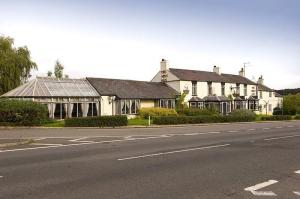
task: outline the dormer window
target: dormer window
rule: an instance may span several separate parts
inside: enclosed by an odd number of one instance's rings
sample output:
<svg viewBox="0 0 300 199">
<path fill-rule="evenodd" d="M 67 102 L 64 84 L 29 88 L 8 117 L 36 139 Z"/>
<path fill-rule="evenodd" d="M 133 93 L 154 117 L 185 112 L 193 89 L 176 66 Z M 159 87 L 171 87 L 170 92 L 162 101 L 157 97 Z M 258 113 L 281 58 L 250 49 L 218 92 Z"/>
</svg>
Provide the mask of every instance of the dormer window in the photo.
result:
<svg viewBox="0 0 300 199">
<path fill-rule="evenodd" d="M 197 96 L 197 83 L 198 82 L 194 81 L 192 83 L 192 94 L 193 96 Z"/>
</svg>

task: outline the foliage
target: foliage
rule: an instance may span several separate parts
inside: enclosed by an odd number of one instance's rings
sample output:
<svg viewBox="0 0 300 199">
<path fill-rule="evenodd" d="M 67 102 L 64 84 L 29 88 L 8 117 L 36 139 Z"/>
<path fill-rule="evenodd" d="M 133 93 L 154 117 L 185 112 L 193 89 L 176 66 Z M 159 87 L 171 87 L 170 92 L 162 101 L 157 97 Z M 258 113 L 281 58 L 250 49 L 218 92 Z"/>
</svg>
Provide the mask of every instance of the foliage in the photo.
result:
<svg viewBox="0 0 300 199">
<path fill-rule="evenodd" d="M 177 110 L 177 113 L 181 115 L 189 116 L 193 116 L 208 115 L 219 115 L 219 113 L 216 109 L 212 108 L 206 109 L 208 108 L 202 109 L 193 108 L 189 109 L 191 108 L 187 108 L 182 110 Z"/>
<path fill-rule="evenodd" d="M 65 125 L 65 121 L 63 120 L 50 120 L 43 123 L 44 128 L 45 127 L 64 127 Z"/>
<path fill-rule="evenodd" d="M 54 67 L 54 73 L 56 78 L 63 78 L 63 73 L 64 67 L 62 63 L 58 60 L 57 59 Z"/>
<path fill-rule="evenodd" d="M 139 117 L 137 118 L 129 119 L 128 122 L 129 127 L 131 125 L 137 125 L 144 126 L 148 126 L 149 121 L 147 120 L 149 119 L 139 118 Z"/>
<path fill-rule="evenodd" d="M 191 124 L 210 123 L 215 123 L 234 122 L 250 122 L 255 120 L 255 118 L 248 116 L 240 117 L 234 116 L 228 115 L 230 116 L 215 115 L 211 116 L 205 115 L 207 116 L 176 116 L 158 117 L 154 117 L 153 119 L 153 123 L 159 125 L 179 124 Z"/>
<path fill-rule="evenodd" d="M 29 49 L 26 46 L 22 47 L 17 47 L 19 48 L 14 47 L 14 40 L 9 37 L 0 36 L 0 95 L 1 95 L 17 87 L 21 84 L 27 81 L 30 76 L 30 72 L 35 69 L 37 69 L 36 63 L 31 60 L 30 53 Z"/>
<path fill-rule="evenodd" d="M 279 107 L 275 107 L 273 110 L 273 115 L 284 115 L 284 110 L 283 109 Z"/>
<path fill-rule="evenodd" d="M 177 110 L 180 109 L 184 109 L 188 107 L 186 103 L 185 104 L 185 99 L 187 94 L 183 92 L 178 96 L 177 100 L 176 98 L 176 102 L 175 106 Z"/>
<path fill-rule="evenodd" d="M 248 117 L 253 118 L 254 121 L 256 117 L 256 115 L 252 110 L 242 109 L 235 109 L 237 110 L 233 110 L 230 114 L 230 116 L 239 117 Z"/>
<path fill-rule="evenodd" d="M 128 121 L 127 116 L 97 116 L 99 117 L 94 117 L 76 118 L 69 118 L 65 120 L 65 126 L 68 127 L 111 127 L 122 126 L 126 126 L 128 125 Z"/>
<path fill-rule="evenodd" d="M 53 74 L 52 71 L 48 71 L 47 74 L 48 77 L 52 77 Z"/>
<path fill-rule="evenodd" d="M 29 101 L 9 100 L 5 99 L 1 99 L 0 102 L 0 123 L 6 123 L 14 125 L 31 126 L 36 126 L 41 125 L 46 121 L 48 120 L 48 110 L 46 106 L 35 102 Z"/>
<path fill-rule="evenodd" d="M 300 120 L 300 115 L 297 115 L 293 118 L 296 120 Z"/>
<path fill-rule="evenodd" d="M 300 88 L 297 88 L 293 89 L 285 89 L 275 91 L 282 95 L 284 95 L 295 94 L 300 93 Z"/>
<path fill-rule="evenodd" d="M 293 115 L 300 114 L 300 93 L 299 93 L 295 95 L 289 95 L 284 97 L 283 104 L 283 106 L 284 114 L 291 115 Z"/>
<path fill-rule="evenodd" d="M 141 118 L 148 119 L 149 115 L 150 117 L 161 116 L 176 116 L 177 114 L 177 113 L 174 109 L 160 108 L 142 108 L 139 110 L 139 114 Z"/>
<path fill-rule="evenodd" d="M 291 120 L 292 118 L 292 116 L 288 115 L 275 115 L 271 116 L 262 116 L 261 119 L 263 121 L 270 121 L 285 120 Z"/>
</svg>

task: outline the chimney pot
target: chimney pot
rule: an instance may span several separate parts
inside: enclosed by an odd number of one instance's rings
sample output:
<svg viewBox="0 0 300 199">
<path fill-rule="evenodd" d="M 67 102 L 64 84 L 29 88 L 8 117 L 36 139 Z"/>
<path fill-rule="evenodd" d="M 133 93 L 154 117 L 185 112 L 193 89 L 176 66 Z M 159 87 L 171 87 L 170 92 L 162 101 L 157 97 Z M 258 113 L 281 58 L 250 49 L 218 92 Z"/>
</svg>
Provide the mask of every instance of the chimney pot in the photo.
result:
<svg viewBox="0 0 300 199">
<path fill-rule="evenodd" d="M 214 72 L 220 75 L 220 67 L 214 66 L 213 68 L 213 72 Z"/>
</svg>

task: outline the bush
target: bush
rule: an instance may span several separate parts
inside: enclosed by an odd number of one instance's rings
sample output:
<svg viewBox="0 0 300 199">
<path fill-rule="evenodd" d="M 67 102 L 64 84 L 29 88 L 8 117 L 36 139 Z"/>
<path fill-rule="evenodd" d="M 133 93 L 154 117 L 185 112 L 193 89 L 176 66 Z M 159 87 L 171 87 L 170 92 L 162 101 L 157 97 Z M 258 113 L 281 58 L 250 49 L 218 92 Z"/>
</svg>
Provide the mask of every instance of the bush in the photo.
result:
<svg viewBox="0 0 300 199">
<path fill-rule="evenodd" d="M 292 118 L 292 116 L 288 115 L 275 115 L 271 116 L 262 116 L 261 119 L 263 121 L 271 121 L 286 120 L 291 120 Z"/>
<path fill-rule="evenodd" d="M 296 120 L 300 120 L 300 115 L 297 115 L 293 118 Z"/>
<path fill-rule="evenodd" d="M 191 108 L 193 109 L 186 108 L 188 109 L 177 110 L 177 113 L 181 115 L 189 116 L 193 116 L 210 115 L 217 115 L 219 114 L 218 111 L 217 111 L 213 109 L 201 109 Z"/>
<path fill-rule="evenodd" d="M 256 115 L 253 111 L 245 109 L 236 109 L 238 110 L 233 110 L 230 114 L 230 116 L 239 117 L 246 117 L 253 118 L 254 121 L 256 117 Z"/>
<path fill-rule="evenodd" d="M 160 108 L 141 108 L 139 111 L 140 118 L 141 117 L 147 119 L 148 119 L 149 115 L 150 117 L 165 116 L 176 116 L 178 115 L 176 111 L 174 109 Z"/>
<path fill-rule="evenodd" d="M 210 116 L 206 115 L 208 116 L 176 116 L 158 117 L 154 117 L 153 119 L 153 123 L 156 124 L 160 125 L 175 124 L 190 124 L 209 123 L 215 123 L 234 122 L 250 122 L 255 120 L 255 117 L 250 116 L 246 116 L 240 117 L 230 115 L 226 116 L 216 115 Z"/>
<path fill-rule="evenodd" d="M 123 126 L 127 126 L 128 122 L 127 116 L 98 116 L 100 117 L 95 117 L 77 118 L 69 118 L 65 120 L 65 126 L 68 127 L 110 127 Z"/>
<path fill-rule="evenodd" d="M 284 112 L 282 108 L 278 107 L 275 107 L 273 110 L 273 115 L 283 115 L 283 111 Z"/>
<path fill-rule="evenodd" d="M 29 101 L 23 101 L 15 100 L 1 99 L 0 102 L 0 125 L 26 126 L 36 126 L 41 125 L 46 121 L 48 120 L 48 111 L 47 106 L 35 102 Z"/>
</svg>

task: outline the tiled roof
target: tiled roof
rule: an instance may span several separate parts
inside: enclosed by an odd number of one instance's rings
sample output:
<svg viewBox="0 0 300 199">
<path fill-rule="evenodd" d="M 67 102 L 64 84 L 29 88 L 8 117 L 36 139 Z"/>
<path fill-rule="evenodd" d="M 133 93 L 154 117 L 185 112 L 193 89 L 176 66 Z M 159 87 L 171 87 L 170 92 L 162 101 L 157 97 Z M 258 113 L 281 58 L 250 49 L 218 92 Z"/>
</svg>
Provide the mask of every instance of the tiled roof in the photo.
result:
<svg viewBox="0 0 300 199">
<path fill-rule="evenodd" d="M 258 84 L 258 90 L 261 91 L 267 91 L 271 92 L 274 91 L 274 90 L 262 84 Z"/>
<path fill-rule="evenodd" d="M 61 79 L 49 77 L 37 77 L 37 78 L 26 83 L 10 91 L 1 97 L 96 97 L 100 95 L 97 92 L 89 83 L 86 79 Z"/>
<path fill-rule="evenodd" d="M 210 96 L 206 96 L 202 99 L 205 101 L 210 102 L 217 102 L 230 101 L 227 97 L 223 96 L 209 95 Z"/>
<path fill-rule="evenodd" d="M 198 97 L 194 97 L 196 96 L 192 97 L 189 101 L 190 102 L 200 102 L 204 101 L 204 100 Z"/>
<path fill-rule="evenodd" d="M 163 83 L 147 82 L 143 81 L 125 80 L 114 79 L 94 78 L 87 78 L 91 85 L 98 91 L 100 95 L 106 95 L 110 96 L 113 95 L 119 98 L 124 99 L 166 99 L 170 98 L 174 99 L 178 93 L 172 88 Z"/>
<path fill-rule="evenodd" d="M 192 81 L 214 82 L 236 83 L 245 84 L 250 84 L 255 85 L 257 84 L 245 77 L 243 77 L 238 75 L 226 74 L 220 74 L 220 75 L 214 72 L 202 71 L 194 70 L 180 69 L 170 68 L 169 71 L 181 80 Z"/>
</svg>

